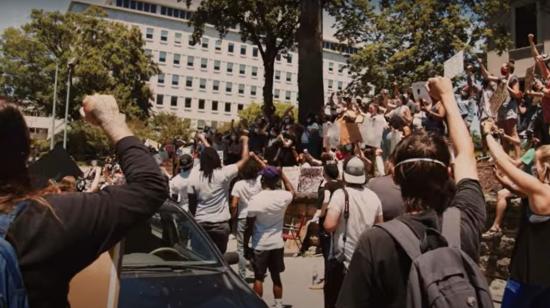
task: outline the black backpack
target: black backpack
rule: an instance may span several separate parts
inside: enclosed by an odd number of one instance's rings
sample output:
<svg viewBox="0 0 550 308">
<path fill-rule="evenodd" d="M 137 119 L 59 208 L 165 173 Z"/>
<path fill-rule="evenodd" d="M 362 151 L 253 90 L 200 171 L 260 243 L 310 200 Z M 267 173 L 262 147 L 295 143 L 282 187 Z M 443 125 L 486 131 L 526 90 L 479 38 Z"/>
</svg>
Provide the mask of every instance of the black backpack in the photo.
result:
<svg viewBox="0 0 550 308">
<path fill-rule="evenodd" d="M 485 277 L 481 273 L 477 264 L 465 253 L 460 248 L 460 210 L 455 207 L 451 207 L 444 212 L 443 217 L 442 233 L 437 232 L 447 240 L 448 245 L 421 253 L 421 242 L 410 228 L 404 223 L 396 219 L 376 226 L 388 232 L 408 255 L 412 261 L 408 279 L 406 308 L 421 308 L 425 307 L 436 308 L 482 308 L 493 307 L 493 303 Z"/>
</svg>

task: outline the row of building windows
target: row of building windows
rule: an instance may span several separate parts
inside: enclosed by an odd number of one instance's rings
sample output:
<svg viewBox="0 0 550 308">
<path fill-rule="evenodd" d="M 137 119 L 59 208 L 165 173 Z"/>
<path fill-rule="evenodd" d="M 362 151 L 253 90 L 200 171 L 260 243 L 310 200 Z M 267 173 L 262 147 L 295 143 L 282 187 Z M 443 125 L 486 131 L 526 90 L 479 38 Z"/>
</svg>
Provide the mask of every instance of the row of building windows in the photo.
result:
<svg viewBox="0 0 550 308">
<path fill-rule="evenodd" d="M 130 0 L 117 0 L 116 2 L 116 6 L 121 7 L 137 10 L 150 13 L 156 13 L 157 9 L 157 5 L 155 4 L 151 4 L 146 2 Z"/>
<path fill-rule="evenodd" d="M 254 46 L 250 46 L 246 44 L 241 44 L 239 48 L 239 54 L 242 56 L 247 56 L 249 51 L 247 50 L 251 50 L 251 56 L 255 58 L 259 57 L 260 53 L 258 47 Z M 281 55 L 282 54 L 277 55 L 276 60 L 280 62 L 284 58 L 288 64 L 292 64 L 293 58 L 292 54 L 288 53 L 289 54 Z M 174 45 L 183 45 L 183 34 L 180 32 L 174 32 Z M 169 30 L 160 30 L 160 42 L 168 43 L 169 39 Z M 203 37 L 198 44 L 201 48 L 205 49 L 209 49 L 210 43 L 210 38 Z M 221 52 L 223 48 L 223 40 L 217 38 L 214 42 L 214 51 Z M 228 54 L 235 54 L 236 46 L 235 42 L 227 42 L 226 50 Z M 154 40 L 154 34 L 155 30 L 152 28 L 146 28 L 145 32 L 145 36 L 147 40 Z M 188 45 L 192 47 L 197 45 L 193 40 L 192 36 L 190 34 L 188 37 Z"/>
<path fill-rule="evenodd" d="M 161 9 L 160 14 L 166 16 L 189 20 L 193 17 L 193 12 L 185 10 L 173 8 L 171 7 L 161 6 Z"/>
<path fill-rule="evenodd" d="M 234 104 L 230 102 L 223 103 L 218 101 L 212 100 L 214 101 L 210 101 L 210 106 L 209 110 L 216 112 L 219 111 L 222 106 L 225 113 L 230 113 L 234 111 L 233 106 Z M 162 94 L 158 94 L 156 98 L 156 104 L 160 106 L 160 105 L 164 105 L 165 99 L 169 101 L 171 107 L 177 107 L 180 102 L 180 97 L 176 96 L 166 96 Z M 193 109 L 193 99 L 188 97 L 183 99 L 184 109 Z M 206 110 L 206 99 L 197 99 L 197 109 L 203 111 L 201 110 Z M 244 108 L 244 104 L 236 104 L 237 106 L 236 112 L 240 111 Z"/>
</svg>

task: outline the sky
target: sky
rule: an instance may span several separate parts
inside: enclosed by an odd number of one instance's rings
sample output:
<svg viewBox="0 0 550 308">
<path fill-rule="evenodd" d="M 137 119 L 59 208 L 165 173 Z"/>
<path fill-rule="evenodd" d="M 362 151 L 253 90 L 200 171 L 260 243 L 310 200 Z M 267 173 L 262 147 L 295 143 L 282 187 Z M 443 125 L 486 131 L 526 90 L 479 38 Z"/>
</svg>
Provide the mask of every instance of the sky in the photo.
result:
<svg viewBox="0 0 550 308">
<path fill-rule="evenodd" d="M 28 21 L 32 9 L 43 9 L 47 11 L 53 11 L 57 10 L 62 11 L 66 11 L 68 8 L 70 0 L 0 0 L 0 34 L 7 28 L 13 26 L 19 26 Z M 332 38 L 335 30 L 331 28 L 333 22 L 333 18 L 325 14 L 324 19 L 324 27 L 325 37 Z M 90 2 L 104 3 L 104 0 L 86 0 Z"/>
</svg>

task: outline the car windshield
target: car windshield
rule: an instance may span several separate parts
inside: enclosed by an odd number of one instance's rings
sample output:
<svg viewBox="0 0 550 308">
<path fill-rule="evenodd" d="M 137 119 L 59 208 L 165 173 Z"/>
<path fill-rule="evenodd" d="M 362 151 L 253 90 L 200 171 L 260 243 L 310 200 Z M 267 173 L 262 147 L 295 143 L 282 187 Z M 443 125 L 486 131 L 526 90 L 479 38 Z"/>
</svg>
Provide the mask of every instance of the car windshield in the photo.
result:
<svg viewBox="0 0 550 308">
<path fill-rule="evenodd" d="M 125 240 L 122 262 L 123 271 L 138 269 L 157 269 L 164 268 L 169 269 L 180 268 L 208 268 L 220 266 L 218 258 L 207 243 L 207 238 L 198 229 L 196 225 L 191 222 L 190 218 L 174 206 L 165 205 L 150 219 L 130 230 Z"/>
</svg>

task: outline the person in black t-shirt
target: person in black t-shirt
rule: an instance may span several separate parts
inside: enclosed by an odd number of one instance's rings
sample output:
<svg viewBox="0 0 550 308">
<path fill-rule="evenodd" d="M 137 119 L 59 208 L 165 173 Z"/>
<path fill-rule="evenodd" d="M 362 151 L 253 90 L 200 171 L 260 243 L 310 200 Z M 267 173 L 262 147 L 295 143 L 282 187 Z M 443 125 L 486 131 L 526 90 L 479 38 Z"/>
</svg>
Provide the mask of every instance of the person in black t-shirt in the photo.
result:
<svg viewBox="0 0 550 308">
<path fill-rule="evenodd" d="M 85 97 L 83 106 L 86 120 L 101 127 L 105 132 L 115 147 L 127 184 L 118 186 L 111 186 L 95 193 L 70 193 L 50 195 L 34 190 L 30 184 L 29 171 L 25 163 L 30 151 L 30 142 L 29 133 L 23 117 L 16 107 L 0 97 L 0 201 L 0 211 L 7 213 L 22 202 L 26 205 L 10 226 L 6 238 L 15 248 L 31 308 L 47 308 L 69 307 L 67 296 L 71 279 L 80 271 L 92 263 L 96 258 L 119 242 L 135 224 L 146 220 L 155 213 L 168 196 L 168 183 L 149 151 L 129 130 L 114 98 L 105 94 Z"/>
<path fill-rule="evenodd" d="M 494 129 L 490 123 L 485 123 L 484 130 L 487 134 L 487 144 L 497 167 L 496 177 L 505 187 L 519 195 L 524 196 L 519 231 L 517 235 L 511 263 L 511 274 L 505 290 L 501 307 L 505 308 L 520 307 L 547 307 L 550 302 L 550 250 L 546 245 L 550 235 L 550 145 L 545 145 L 538 148 L 535 153 L 535 162 L 536 176 L 531 175 L 514 165 L 512 161 L 508 158 L 500 145 L 491 134 Z"/>
<path fill-rule="evenodd" d="M 440 243 L 432 236 L 425 237 L 427 228 L 441 229 L 441 215 L 447 207 L 454 206 L 461 210 L 461 247 L 474 260 L 478 259 L 480 243 L 479 239 L 485 223 L 485 201 L 478 179 L 473 142 L 462 118 L 454 97 L 451 81 L 447 78 L 438 77 L 429 80 L 430 95 L 437 101 L 441 101 L 446 111 L 446 118 L 455 152 L 455 158 L 452 165 L 448 145 L 442 137 L 422 132 L 416 132 L 402 140 L 396 148 L 394 178 L 395 182 L 400 185 L 406 213 L 397 218 L 409 226 L 420 239 L 424 238 L 422 247 L 424 251 L 439 247 Z M 352 258 L 347 275 L 342 286 L 336 306 L 349 308 L 360 307 L 404 307 L 411 260 L 390 235 L 380 228 L 373 228 L 363 232 Z"/>
</svg>

